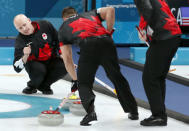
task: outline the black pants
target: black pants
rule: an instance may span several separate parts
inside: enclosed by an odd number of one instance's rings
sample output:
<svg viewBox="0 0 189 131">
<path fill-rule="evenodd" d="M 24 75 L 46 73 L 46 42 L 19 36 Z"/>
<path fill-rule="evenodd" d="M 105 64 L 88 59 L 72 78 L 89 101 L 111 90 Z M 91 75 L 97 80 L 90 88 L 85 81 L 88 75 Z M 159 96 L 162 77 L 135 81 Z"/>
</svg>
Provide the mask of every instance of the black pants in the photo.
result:
<svg viewBox="0 0 189 131">
<path fill-rule="evenodd" d="M 28 61 L 25 67 L 26 70 L 29 76 L 30 80 L 28 83 L 28 86 L 38 89 L 43 90 L 50 88 L 51 84 L 52 84 L 58 80 L 60 79 L 67 74 L 67 72 L 66 70 L 62 59 L 58 57 L 54 58 L 49 59 L 51 60 L 43 61 Z"/>
<path fill-rule="evenodd" d="M 143 83 L 146 94 L 151 108 L 152 114 L 154 116 L 167 117 L 166 113 L 165 102 L 166 87 L 165 80 L 170 67 L 171 62 L 178 48 L 181 41 L 179 37 L 176 37 L 171 39 L 165 40 L 161 40 L 157 41 L 153 40 L 150 45 L 150 46 L 147 51 L 146 56 L 146 61 L 144 66 L 143 77 Z"/>
<path fill-rule="evenodd" d="M 138 113 L 137 106 L 136 102 L 131 92 L 128 81 L 124 78 L 120 71 L 120 67 L 118 63 L 118 59 L 115 45 L 114 44 L 112 38 L 108 37 L 103 37 L 105 38 L 89 38 L 85 39 L 83 43 L 80 46 L 80 56 L 78 66 L 78 70 L 79 90 L 79 94 L 82 101 L 82 103 L 85 109 L 89 114 L 92 109 L 93 111 L 93 106 L 95 98 L 95 95 L 92 90 L 96 72 L 100 64 L 101 65 L 102 65 L 106 73 L 107 77 L 111 80 L 114 85 L 117 92 L 117 96 L 122 107 L 124 111 L 125 112 L 129 112 Z"/>
</svg>

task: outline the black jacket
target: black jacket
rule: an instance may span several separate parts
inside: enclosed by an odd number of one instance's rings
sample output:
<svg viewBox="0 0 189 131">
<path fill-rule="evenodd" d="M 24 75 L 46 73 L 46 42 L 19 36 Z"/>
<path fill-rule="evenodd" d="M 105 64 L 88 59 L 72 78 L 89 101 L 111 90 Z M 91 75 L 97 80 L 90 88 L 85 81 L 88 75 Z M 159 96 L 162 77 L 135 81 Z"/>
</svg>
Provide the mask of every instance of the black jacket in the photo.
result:
<svg viewBox="0 0 189 131">
<path fill-rule="evenodd" d="M 181 31 L 179 26 L 168 5 L 166 2 L 166 0 L 134 0 L 135 3 L 139 13 L 144 19 L 154 32 L 152 38 L 152 39 L 163 40 L 168 39 L 172 37 L 181 35 Z"/>
<path fill-rule="evenodd" d="M 34 60 L 39 61 L 44 61 L 49 59 L 54 55 L 58 55 L 59 48 L 59 44 L 57 32 L 55 28 L 53 27 L 51 23 L 47 21 L 42 20 L 40 21 L 32 22 L 32 23 L 37 25 L 37 27 L 32 35 L 22 35 L 20 32 L 18 35 L 15 42 L 15 48 L 13 65 L 16 72 L 20 72 L 22 69 L 18 67 L 20 66 L 15 66 L 15 62 L 19 60 L 20 60 L 23 55 L 23 48 L 27 46 L 30 42 L 31 46 L 31 53 L 28 59 L 28 61 Z"/>
<path fill-rule="evenodd" d="M 93 10 L 91 11 L 79 14 L 74 17 L 72 17 L 63 22 L 63 23 L 60 28 L 58 33 L 59 39 L 59 41 L 63 43 L 64 45 L 67 44 L 75 44 L 79 45 L 79 42 L 80 44 L 82 40 L 88 37 L 95 37 L 108 34 L 109 32 L 103 27 L 102 23 L 102 19 L 98 13 L 97 14 L 97 10 Z"/>
</svg>

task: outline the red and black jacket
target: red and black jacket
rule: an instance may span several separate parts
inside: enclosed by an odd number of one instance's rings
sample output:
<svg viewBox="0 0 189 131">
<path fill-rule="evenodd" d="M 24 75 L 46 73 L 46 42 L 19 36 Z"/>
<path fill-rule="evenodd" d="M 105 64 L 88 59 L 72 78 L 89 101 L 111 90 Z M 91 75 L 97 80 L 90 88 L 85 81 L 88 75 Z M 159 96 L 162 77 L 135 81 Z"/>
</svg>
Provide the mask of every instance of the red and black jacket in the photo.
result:
<svg viewBox="0 0 189 131">
<path fill-rule="evenodd" d="M 148 26 L 150 26 L 154 32 L 153 31 L 152 39 L 161 40 L 169 39 L 169 38 L 182 35 L 181 34 L 181 31 L 179 26 L 167 3 L 166 4 L 166 0 L 134 0 L 135 3 L 141 17 L 140 25 L 139 26 L 142 30 L 146 28 Z"/>
<path fill-rule="evenodd" d="M 71 17 L 65 21 L 64 21 L 59 30 L 58 34 L 59 40 L 61 44 L 78 44 L 84 39 L 88 37 L 94 37 L 109 34 L 109 32 L 103 27 L 102 23 L 102 19 L 98 13 L 97 14 L 97 10 L 94 10 L 87 12 L 76 15 Z"/>
<path fill-rule="evenodd" d="M 53 57 L 57 56 L 59 51 L 59 46 L 58 35 L 56 30 L 51 23 L 47 21 L 41 20 L 42 21 L 38 21 L 32 22 L 32 26 L 33 24 L 35 28 L 36 27 L 33 34 L 29 35 L 22 35 L 20 32 L 18 35 L 15 42 L 15 46 L 14 59 L 13 64 L 15 71 L 19 72 L 22 70 L 18 67 L 17 67 L 14 65 L 16 61 L 20 60 L 24 54 L 23 55 L 23 51 L 24 47 L 28 46 L 29 43 L 31 46 L 31 53 L 29 57 L 28 56 L 28 61 L 33 61 L 31 60 L 38 61 L 45 61 L 50 59 Z"/>
</svg>

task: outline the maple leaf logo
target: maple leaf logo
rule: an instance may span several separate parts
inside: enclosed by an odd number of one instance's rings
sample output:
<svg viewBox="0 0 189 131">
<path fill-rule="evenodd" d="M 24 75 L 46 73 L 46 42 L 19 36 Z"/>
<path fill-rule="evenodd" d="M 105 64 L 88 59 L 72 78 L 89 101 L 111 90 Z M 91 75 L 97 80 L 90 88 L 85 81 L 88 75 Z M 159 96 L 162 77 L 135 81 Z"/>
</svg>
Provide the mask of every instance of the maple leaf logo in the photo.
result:
<svg viewBox="0 0 189 131">
<path fill-rule="evenodd" d="M 162 6 L 161 10 L 166 14 L 168 15 L 168 18 L 165 18 L 166 22 L 166 24 L 162 27 L 165 29 L 170 30 L 171 29 L 172 30 L 171 33 L 173 35 L 177 34 L 180 29 L 179 26 L 174 26 L 178 23 L 177 22 L 174 16 L 171 12 L 167 4 L 164 0 L 159 0 L 159 1 Z"/>
<path fill-rule="evenodd" d="M 69 24 L 69 26 L 73 28 L 72 34 L 74 34 L 76 32 L 80 32 L 78 36 L 82 38 L 83 39 L 90 36 L 97 36 L 102 35 L 107 33 L 106 29 L 102 26 L 100 19 L 99 20 L 98 16 L 94 17 L 95 16 L 91 16 L 92 20 L 87 18 L 80 18 L 76 20 Z"/>
</svg>

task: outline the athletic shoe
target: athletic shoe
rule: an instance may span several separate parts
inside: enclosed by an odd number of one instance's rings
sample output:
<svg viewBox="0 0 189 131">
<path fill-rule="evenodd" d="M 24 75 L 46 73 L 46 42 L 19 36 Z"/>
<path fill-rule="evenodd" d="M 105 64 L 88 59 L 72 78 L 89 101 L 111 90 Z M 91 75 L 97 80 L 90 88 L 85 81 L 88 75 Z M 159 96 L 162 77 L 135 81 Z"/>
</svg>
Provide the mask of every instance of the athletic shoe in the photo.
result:
<svg viewBox="0 0 189 131">
<path fill-rule="evenodd" d="M 80 123 L 80 125 L 85 126 L 89 126 L 92 125 L 88 123 L 92 121 L 97 121 L 97 117 L 95 112 L 94 111 L 86 115 Z"/>
<path fill-rule="evenodd" d="M 141 124 L 139 125 L 146 126 L 166 126 L 167 124 L 167 118 L 158 117 L 154 116 L 150 116 L 149 118 L 145 119 L 139 123 Z"/>
<path fill-rule="evenodd" d="M 26 87 L 27 88 L 23 89 L 22 93 L 26 94 L 30 94 L 37 93 L 37 89 L 32 87 L 28 87 L 30 86 Z"/>
<path fill-rule="evenodd" d="M 128 116 L 129 119 L 134 120 L 138 120 L 139 119 L 138 112 L 137 114 L 135 113 L 129 113 Z"/>
</svg>

